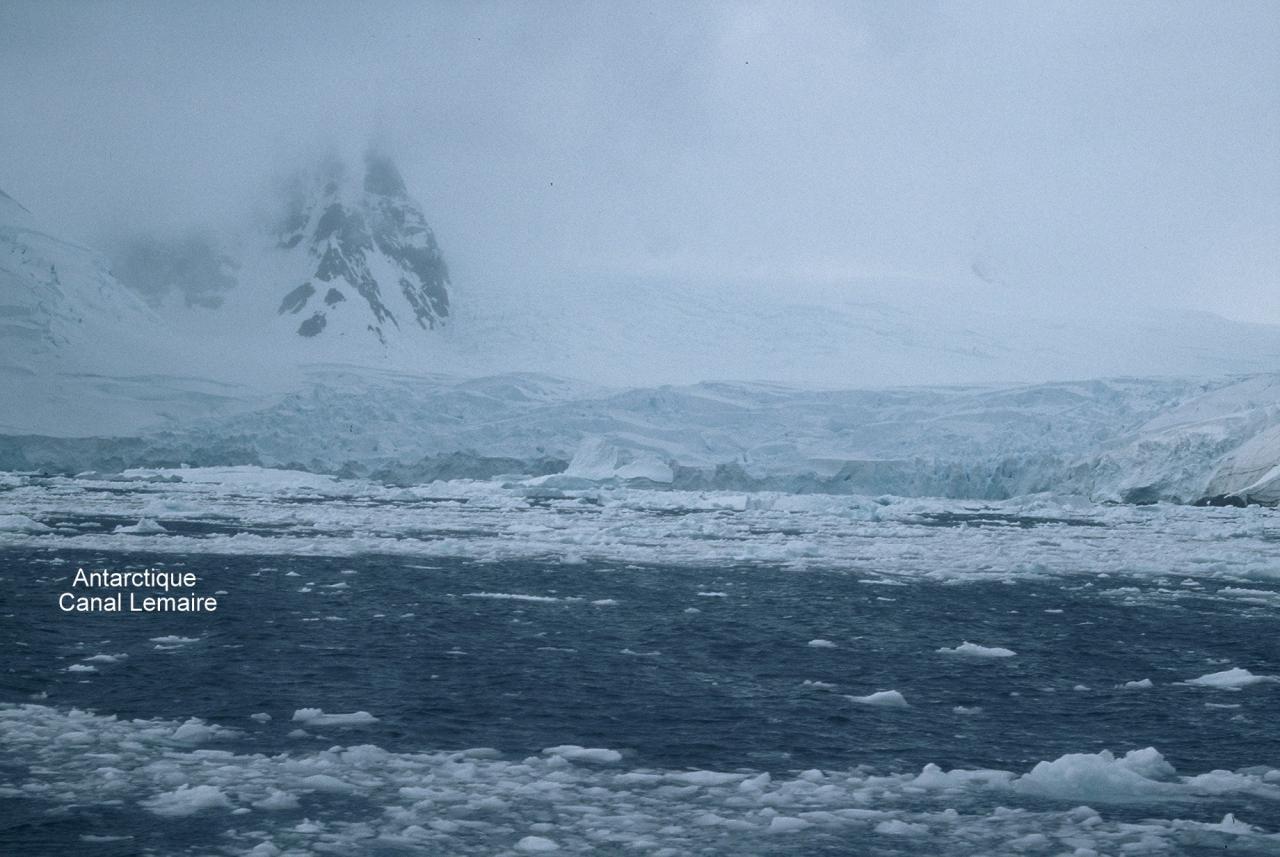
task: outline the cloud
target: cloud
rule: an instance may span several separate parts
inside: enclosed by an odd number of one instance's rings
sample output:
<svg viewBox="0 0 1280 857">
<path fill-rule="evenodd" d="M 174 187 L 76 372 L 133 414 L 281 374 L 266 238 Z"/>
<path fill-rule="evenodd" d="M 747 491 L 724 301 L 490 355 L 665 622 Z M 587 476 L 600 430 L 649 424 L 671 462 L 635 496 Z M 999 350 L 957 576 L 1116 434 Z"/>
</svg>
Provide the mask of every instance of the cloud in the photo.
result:
<svg viewBox="0 0 1280 857">
<path fill-rule="evenodd" d="M 651 272 L 674 278 L 838 279 L 860 273 L 999 270 L 998 282 L 1063 301 L 1118 294 L 1156 303 L 1180 302 L 1280 322 L 1280 307 L 1258 307 L 1258 297 L 1275 289 L 1275 244 L 1256 237 L 1260 224 L 1280 223 L 1280 106 L 1274 82 L 1280 78 L 1280 8 L 1274 4 L 950 3 L 500 4 L 338 3 L 101 4 L 9 2 L 0 11 L 0 136 L 7 150 L 0 185 L 28 207 L 94 244 L 123 229 L 173 232 L 235 219 L 264 194 L 273 176 L 332 148 L 355 153 L 376 135 L 395 154 L 449 254 L 461 289 L 468 279 L 513 283 L 533 274 Z M 1242 244 L 1249 251 L 1227 271 L 1215 261 Z"/>
</svg>

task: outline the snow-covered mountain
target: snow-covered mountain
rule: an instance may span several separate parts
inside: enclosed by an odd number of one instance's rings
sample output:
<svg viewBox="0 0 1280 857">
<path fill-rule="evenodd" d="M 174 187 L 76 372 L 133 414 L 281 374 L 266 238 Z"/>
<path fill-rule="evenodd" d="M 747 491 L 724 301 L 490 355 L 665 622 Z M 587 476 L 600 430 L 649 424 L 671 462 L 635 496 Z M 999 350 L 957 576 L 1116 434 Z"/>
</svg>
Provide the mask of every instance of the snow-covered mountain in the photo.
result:
<svg viewBox="0 0 1280 857">
<path fill-rule="evenodd" d="M 162 364 L 160 354 L 174 347 L 164 325 L 136 294 L 113 278 L 106 257 L 56 235 L 22 205 L 0 190 L 0 374 L 9 377 L 29 377 L 56 371 L 137 371 Z"/>
<path fill-rule="evenodd" d="M 421 366 L 451 314 L 449 271 L 432 229 L 390 157 L 371 148 L 357 168 L 337 156 L 329 156 L 313 168 L 298 171 L 280 185 L 266 215 L 245 217 L 231 229 L 179 229 L 170 237 L 144 234 L 121 241 L 114 251 L 120 278 L 143 295 L 174 329 L 209 352 L 259 353 L 259 365 L 273 369 L 316 362 L 338 361 L 377 365 Z M 196 373 L 225 371 L 220 359 L 208 359 L 188 367 Z"/>
<path fill-rule="evenodd" d="M 605 281 L 579 275 L 515 286 L 469 279 L 465 302 L 450 303 L 449 275 L 434 235 L 389 158 L 372 153 L 354 173 L 335 160 L 295 178 L 273 227 L 247 227 L 240 235 L 143 242 L 119 263 L 135 290 L 116 280 L 103 256 L 58 236 L 8 195 L 0 198 L 0 469 L 118 469 L 127 465 L 253 463 L 372 475 L 395 482 L 514 473 L 568 483 L 635 479 L 680 486 L 996 498 L 1049 490 L 1120 501 L 1280 499 L 1280 329 L 1164 309 L 1048 306 L 1032 292 L 966 275 L 940 280 L 860 279 L 820 289 L 697 285 L 645 278 Z"/>
<path fill-rule="evenodd" d="M 282 295 L 277 313 L 302 318 L 295 331 L 303 337 L 333 336 L 335 328 L 351 331 L 365 330 L 383 344 L 392 335 L 410 335 L 438 327 L 449 317 L 448 270 L 435 237 L 418 205 L 414 202 L 390 157 L 372 150 L 366 153 L 362 177 L 357 181 L 341 161 L 331 160 L 314 173 L 300 175 L 294 180 L 277 243 L 306 278 Z"/>
</svg>

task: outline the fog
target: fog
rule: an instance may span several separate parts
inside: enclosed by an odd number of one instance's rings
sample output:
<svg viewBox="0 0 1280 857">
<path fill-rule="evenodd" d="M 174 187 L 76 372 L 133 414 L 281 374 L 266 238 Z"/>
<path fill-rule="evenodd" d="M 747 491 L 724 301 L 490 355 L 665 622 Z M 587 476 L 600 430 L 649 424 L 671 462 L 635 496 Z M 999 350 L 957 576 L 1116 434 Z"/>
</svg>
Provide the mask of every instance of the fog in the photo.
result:
<svg viewBox="0 0 1280 857">
<path fill-rule="evenodd" d="M 522 284 L 532 278 L 641 275 L 669 280 L 839 283 L 867 275 L 944 276 L 972 270 L 997 287 L 1070 303 L 1114 299 L 1209 309 L 1239 320 L 1280 323 L 1280 4 L 1260 3 L 468 4 L 372 3 L 65 4 L 9 1 L 0 6 L 0 186 L 38 215 L 91 245 L 105 246 L 127 231 L 176 232 L 234 222 L 260 204 L 275 175 L 328 149 L 357 150 L 373 139 L 393 153 L 446 250 L 462 302 L 469 282 Z"/>
</svg>

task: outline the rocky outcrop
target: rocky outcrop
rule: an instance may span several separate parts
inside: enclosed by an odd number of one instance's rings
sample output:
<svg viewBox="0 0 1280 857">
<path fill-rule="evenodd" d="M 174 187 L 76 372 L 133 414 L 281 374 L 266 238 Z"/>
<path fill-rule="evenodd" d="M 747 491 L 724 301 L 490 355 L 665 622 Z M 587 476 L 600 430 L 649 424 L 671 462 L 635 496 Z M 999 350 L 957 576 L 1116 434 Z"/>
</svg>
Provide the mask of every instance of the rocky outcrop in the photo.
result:
<svg viewBox="0 0 1280 857">
<path fill-rule="evenodd" d="M 384 344 L 392 331 L 431 330 L 445 323 L 450 313 L 448 268 L 434 235 L 417 203 L 410 197 L 399 171 L 387 155 L 372 151 L 366 154 L 362 179 L 357 185 L 342 162 L 330 161 L 314 173 L 296 178 L 291 188 L 286 212 L 278 231 L 277 247 L 284 252 L 305 254 L 310 260 L 308 281 L 290 285 L 279 306 L 279 313 L 304 316 L 297 328 L 298 335 L 309 337 L 324 335 L 331 315 L 363 313 L 364 329 Z"/>
</svg>

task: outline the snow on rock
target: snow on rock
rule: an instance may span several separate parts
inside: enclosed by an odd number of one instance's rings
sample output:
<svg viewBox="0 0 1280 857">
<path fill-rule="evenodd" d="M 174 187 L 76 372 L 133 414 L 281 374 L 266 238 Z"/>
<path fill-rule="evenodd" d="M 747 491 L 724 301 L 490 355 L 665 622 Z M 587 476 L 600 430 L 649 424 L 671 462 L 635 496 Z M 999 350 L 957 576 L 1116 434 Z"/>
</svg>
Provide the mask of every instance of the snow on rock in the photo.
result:
<svg viewBox="0 0 1280 857">
<path fill-rule="evenodd" d="M 1016 652 L 1007 648 L 997 647 L 989 647 L 965 641 L 958 646 L 951 648 L 940 648 L 935 651 L 939 653 L 965 656 L 979 658 L 1004 658 L 1016 656 Z"/>
<path fill-rule="evenodd" d="M 864 696 L 845 696 L 850 700 L 860 704 L 887 707 L 907 707 L 908 703 L 903 695 L 898 690 L 887 690 L 875 692 Z"/>
<path fill-rule="evenodd" d="M 1265 682 L 1280 682 L 1280 677 L 1268 675 L 1256 675 L 1243 668 L 1236 667 L 1226 670 L 1208 674 L 1183 682 L 1188 685 L 1233 690 L 1238 690 L 1244 687 Z"/>
<path fill-rule="evenodd" d="M 320 727 L 328 726 L 339 727 L 352 727 L 368 725 L 377 722 L 378 718 L 365 711 L 358 711 L 350 713 L 325 713 L 321 708 L 303 708 L 295 710 L 292 721 Z"/>
</svg>

